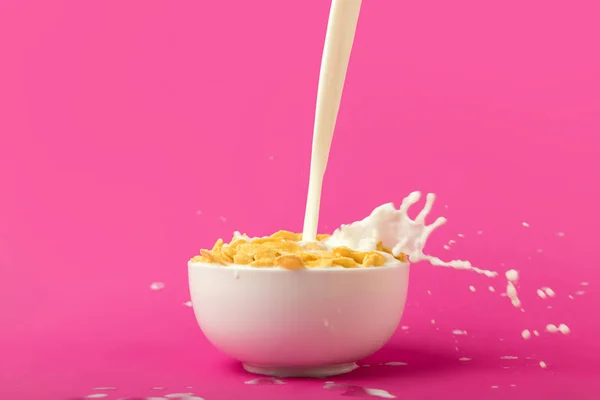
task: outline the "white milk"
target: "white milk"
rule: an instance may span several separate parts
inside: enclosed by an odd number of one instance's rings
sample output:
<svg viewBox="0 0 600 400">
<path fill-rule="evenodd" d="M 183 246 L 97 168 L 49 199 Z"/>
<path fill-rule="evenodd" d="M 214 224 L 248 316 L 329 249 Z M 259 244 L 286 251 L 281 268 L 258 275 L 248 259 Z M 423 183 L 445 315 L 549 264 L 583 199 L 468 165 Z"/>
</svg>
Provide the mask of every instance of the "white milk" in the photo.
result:
<svg viewBox="0 0 600 400">
<path fill-rule="evenodd" d="M 332 0 L 320 72 L 313 137 L 309 184 L 303 231 L 303 241 L 316 241 L 322 183 L 327 163 L 341 98 L 361 4 L 362 0 Z"/>
<path fill-rule="evenodd" d="M 375 250 L 380 242 L 396 256 L 402 253 L 408 255 L 410 262 L 415 263 L 421 261 L 427 261 L 433 265 L 469 270 L 491 277 L 498 276 L 496 272 L 482 269 L 472 266 L 470 262 L 461 260 L 444 261 L 436 257 L 424 253 L 424 247 L 431 233 L 437 228 L 445 223 L 446 219 L 442 217 L 437 218 L 433 223 L 426 225 L 425 220 L 432 208 L 435 198 L 434 194 L 427 194 L 425 206 L 413 221 L 408 215 L 409 208 L 420 200 L 421 192 L 413 192 L 402 201 L 401 206 L 397 210 L 392 203 L 385 204 L 376 208 L 368 217 L 348 225 L 343 225 L 334 232 L 325 242 L 329 247 L 338 247 L 343 246 L 362 251 L 370 251 Z"/>
</svg>

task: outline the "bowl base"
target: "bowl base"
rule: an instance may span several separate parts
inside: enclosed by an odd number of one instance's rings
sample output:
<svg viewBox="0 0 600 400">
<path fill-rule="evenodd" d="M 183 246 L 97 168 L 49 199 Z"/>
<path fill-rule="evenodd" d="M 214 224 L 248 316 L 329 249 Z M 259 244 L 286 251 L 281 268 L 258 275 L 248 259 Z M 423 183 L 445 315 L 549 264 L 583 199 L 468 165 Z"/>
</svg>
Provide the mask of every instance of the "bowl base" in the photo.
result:
<svg viewBox="0 0 600 400">
<path fill-rule="evenodd" d="M 250 373 L 270 376 L 282 378 L 300 377 L 313 378 L 321 378 L 348 373 L 359 367 L 356 363 L 350 363 L 334 365 L 314 367 L 282 367 L 264 366 L 248 363 L 243 363 L 244 369 Z"/>
</svg>

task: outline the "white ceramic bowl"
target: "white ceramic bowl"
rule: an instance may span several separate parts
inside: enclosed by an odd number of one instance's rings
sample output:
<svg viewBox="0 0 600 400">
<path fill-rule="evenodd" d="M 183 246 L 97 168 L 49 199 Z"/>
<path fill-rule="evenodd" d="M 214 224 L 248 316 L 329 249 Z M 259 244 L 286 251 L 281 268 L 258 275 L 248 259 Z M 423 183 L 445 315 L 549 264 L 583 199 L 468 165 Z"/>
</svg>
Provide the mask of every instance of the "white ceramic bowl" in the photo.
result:
<svg viewBox="0 0 600 400">
<path fill-rule="evenodd" d="M 390 266 L 357 269 L 325 268 L 291 271 L 278 268 L 253 268 L 245 266 L 224 266 L 191 262 L 188 264 L 191 298 L 196 318 L 207 339 L 216 347 L 229 356 L 242 362 L 245 369 L 253 373 L 282 377 L 324 377 L 348 372 L 356 368 L 356 361 L 371 355 L 385 344 L 396 330 L 405 307 L 409 276 L 409 264 L 400 263 Z"/>
</svg>

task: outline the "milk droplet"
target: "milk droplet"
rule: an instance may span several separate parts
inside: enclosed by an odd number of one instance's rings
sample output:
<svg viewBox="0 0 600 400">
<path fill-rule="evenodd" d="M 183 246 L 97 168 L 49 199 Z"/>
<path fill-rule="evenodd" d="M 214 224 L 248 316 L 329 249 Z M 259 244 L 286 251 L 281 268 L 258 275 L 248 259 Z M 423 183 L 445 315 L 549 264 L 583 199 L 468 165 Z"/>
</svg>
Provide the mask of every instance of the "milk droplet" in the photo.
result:
<svg viewBox="0 0 600 400">
<path fill-rule="evenodd" d="M 540 367 L 545 369 L 546 367 L 547 369 L 547 365 L 544 361 L 540 361 L 539 363 Z"/>
<path fill-rule="evenodd" d="M 477 231 L 478 236 L 479 235 L 482 235 L 484 233 L 482 232 L 484 231 L 481 230 Z"/>
<path fill-rule="evenodd" d="M 537 291 L 537 295 L 542 299 L 546 299 L 547 297 L 546 293 L 541 289 L 538 289 Z"/>
<path fill-rule="evenodd" d="M 511 300 L 511 304 L 516 308 L 519 308 L 521 305 L 520 299 L 516 298 L 512 298 Z M 521 311 L 524 312 L 524 309 L 521 308 Z"/>
<path fill-rule="evenodd" d="M 166 398 L 170 398 L 178 400 L 204 400 L 204 398 L 196 396 L 189 394 L 184 395 L 182 394 L 174 394 L 170 395 L 166 395 L 165 397 L 159 397 L 145 398 L 145 400 L 163 400 Z M 168 396 L 173 396 L 171 397 Z"/>
<path fill-rule="evenodd" d="M 461 238 L 464 238 L 465 237 L 464 234 L 459 233 L 457 236 Z"/>
<path fill-rule="evenodd" d="M 524 227 L 528 227 L 527 228 L 531 226 L 526 222 L 522 222 L 522 226 Z"/>
<path fill-rule="evenodd" d="M 558 329 L 556 325 L 552 324 L 548 324 L 546 327 L 546 331 L 548 331 L 550 333 L 554 333 L 558 332 Z"/>
<path fill-rule="evenodd" d="M 450 248 L 451 247 L 447 245 L 443 245 L 443 247 L 445 250 L 449 250 Z"/>
<path fill-rule="evenodd" d="M 489 288 L 488 288 L 491 293 L 492 291 L 492 293 L 496 291 L 496 290 L 493 286 L 489 286 Z"/>
<path fill-rule="evenodd" d="M 516 356 L 501 356 L 500 359 L 507 360 L 515 360 L 519 358 Z"/>
<path fill-rule="evenodd" d="M 383 365 L 390 366 L 406 366 L 407 364 L 408 363 L 400 362 L 388 362 Z"/>
<path fill-rule="evenodd" d="M 568 298 L 572 300 L 575 298 L 571 295 L 568 295 Z"/>
<path fill-rule="evenodd" d="M 557 236 L 562 237 L 566 236 L 565 235 L 565 233 L 563 232 L 557 232 Z"/>
<path fill-rule="evenodd" d="M 509 280 L 507 284 L 506 293 L 506 294 L 511 301 L 512 305 L 517 308 L 521 307 L 521 303 L 518 297 L 516 288 L 513 283 L 513 282 Z"/>
<path fill-rule="evenodd" d="M 401 326 L 401 329 L 403 330 L 407 330 L 410 328 L 407 326 Z"/>
<path fill-rule="evenodd" d="M 512 387 L 516 387 L 518 385 L 515 384 L 511 384 L 508 386 Z"/>
<path fill-rule="evenodd" d="M 542 253 L 543 251 L 543 249 L 538 249 L 536 250 L 538 253 Z"/>
<path fill-rule="evenodd" d="M 183 303 L 184 306 L 191 307 L 193 306 L 192 301 L 187 301 Z"/>
<path fill-rule="evenodd" d="M 589 286 L 589 282 L 581 282 L 581 286 Z"/>
<path fill-rule="evenodd" d="M 219 219 L 220 221 L 225 222 L 227 221 L 227 218 L 223 216 L 220 216 Z"/>
<path fill-rule="evenodd" d="M 518 281 L 519 277 L 519 272 L 513 269 L 509 269 L 511 270 L 506 271 L 505 275 L 506 279 L 510 281 L 510 282 L 514 282 Z"/>
<path fill-rule="evenodd" d="M 456 241 L 454 240 L 449 240 L 448 244 L 451 245 L 456 243 Z"/>
<path fill-rule="evenodd" d="M 452 329 L 452 334 L 457 335 L 465 335 L 468 333 L 464 330 L 458 329 L 454 329 L 453 331 Z"/>
<path fill-rule="evenodd" d="M 552 297 L 554 297 L 556 295 L 554 291 L 550 288 L 548 287 L 544 287 L 546 288 L 543 288 L 547 296 Z"/>
<path fill-rule="evenodd" d="M 470 287 L 469 285 L 469 289 L 471 292 L 475 292 L 476 290 L 476 288 L 475 287 L 471 285 Z"/>
<path fill-rule="evenodd" d="M 497 389 L 500 387 L 498 386 L 494 386 L 496 385 L 490 387 L 493 389 Z"/>
<path fill-rule="evenodd" d="M 536 337 L 539 337 L 540 335 L 538 331 L 536 330 L 534 330 L 533 333 Z"/>
<path fill-rule="evenodd" d="M 284 381 L 279 379 L 273 378 L 257 378 L 243 382 L 246 384 L 259 385 L 261 384 L 266 385 L 281 385 L 287 383 Z"/>
<path fill-rule="evenodd" d="M 559 324 L 558 329 L 563 335 L 566 335 L 570 333 L 570 328 L 565 324 Z"/>
<path fill-rule="evenodd" d="M 154 282 L 150 284 L 150 289 L 156 291 L 161 290 L 165 287 L 164 283 L 160 282 Z"/>
<path fill-rule="evenodd" d="M 396 398 L 396 396 L 392 395 L 388 392 L 384 390 L 380 389 L 364 388 L 364 390 L 367 394 L 372 396 L 374 397 L 387 398 L 389 399 Z"/>
<path fill-rule="evenodd" d="M 162 387 L 156 386 L 151 388 L 153 389 L 151 390 L 163 390 L 166 388 Z"/>
<path fill-rule="evenodd" d="M 271 156 L 270 155 L 269 160 L 273 161 L 271 160 L 274 160 L 274 156 Z"/>
<path fill-rule="evenodd" d="M 467 357 L 462 357 L 458 359 L 460 360 L 458 361 L 469 361 L 472 359 Z"/>
<path fill-rule="evenodd" d="M 433 319 L 431 319 L 431 324 L 435 324 L 437 322 Z"/>
<path fill-rule="evenodd" d="M 203 213 L 199 210 L 197 210 L 196 213 L 197 215 L 201 215 Z"/>
<path fill-rule="evenodd" d="M 170 398 L 178 400 L 204 400 L 202 397 L 194 396 L 190 394 L 183 396 L 179 396 L 184 393 L 174 393 L 171 395 L 167 395 L 164 397 L 156 397 L 148 398 L 147 396 L 145 400 L 163 400 L 166 398 Z M 167 397 L 169 396 L 174 396 L 172 397 Z"/>
<path fill-rule="evenodd" d="M 92 394 L 85 396 L 85 398 L 94 399 L 96 399 L 108 397 L 108 394 L 100 393 L 95 393 L 97 394 Z"/>
<path fill-rule="evenodd" d="M 527 329 L 526 329 L 522 331 L 521 335 L 523 338 L 523 339 L 527 340 L 531 338 L 531 332 Z"/>
<path fill-rule="evenodd" d="M 382 389 L 365 388 L 357 385 L 339 384 L 330 381 L 324 383 L 323 389 L 330 390 L 343 390 L 342 396 L 362 397 L 369 396 L 392 399 L 397 397 Z"/>
<path fill-rule="evenodd" d="M 575 295 L 581 296 L 585 294 L 585 291 L 581 290 L 576 292 L 575 291 Z"/>
<path fill-rule="evenodd" d="M 107 390 L 115 390 L 118 388 L 114 387 L 96 387 L 92 389 L 95 390 L 100 390 L 98 391 Z"/>
<path fill-rule="evenodd" d="M 427 290 L 428 295 L 432 295 L 432 292 L 429 290 Z"/>
</svg>

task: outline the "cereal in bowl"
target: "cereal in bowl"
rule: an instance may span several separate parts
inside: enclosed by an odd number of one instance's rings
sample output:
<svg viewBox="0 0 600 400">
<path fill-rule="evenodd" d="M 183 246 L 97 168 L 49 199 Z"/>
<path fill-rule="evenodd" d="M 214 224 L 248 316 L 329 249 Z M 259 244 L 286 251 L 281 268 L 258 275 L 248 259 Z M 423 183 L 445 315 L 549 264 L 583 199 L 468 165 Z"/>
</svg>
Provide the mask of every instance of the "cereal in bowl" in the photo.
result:
<svg viewBox="0 0 600 400">
<path fill-rule="evenodd" d="M 391 252 L 380 244 L 376 251 L 361 251 L 353 250 L 347 247 L 329 247 L 323 242 L 331 235 L 323 234 L 317 235 L 317 242 L 302 243 L 302 234 L 281 230 L 267 237 L 251 238 L 244 234 L 236 233 L 230 242 L 226 244 L 221 238 L 217 241 L 211 250 L 204 249 L 200 250 L 200 255 L 193 257 L 190 261 L 217 264 L 225 266 L 233 264 L 255 267 L 280 267 L 290 270 L 320 267 L 366 268 L 383 266 L 392 257 L 401 262 L 407 262 L 407 257 L 404 253 L 394 257 Z"/>
</svg>

